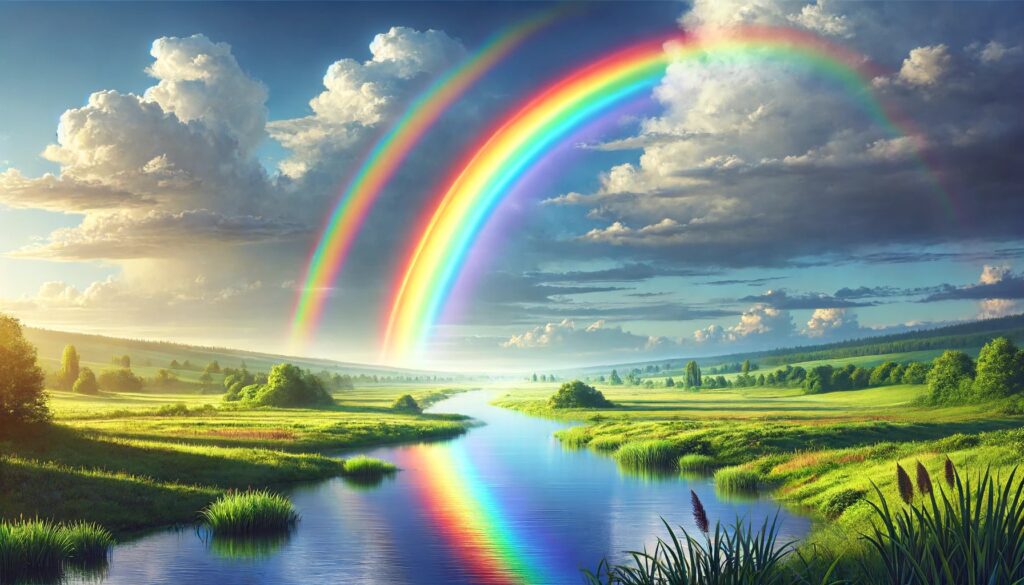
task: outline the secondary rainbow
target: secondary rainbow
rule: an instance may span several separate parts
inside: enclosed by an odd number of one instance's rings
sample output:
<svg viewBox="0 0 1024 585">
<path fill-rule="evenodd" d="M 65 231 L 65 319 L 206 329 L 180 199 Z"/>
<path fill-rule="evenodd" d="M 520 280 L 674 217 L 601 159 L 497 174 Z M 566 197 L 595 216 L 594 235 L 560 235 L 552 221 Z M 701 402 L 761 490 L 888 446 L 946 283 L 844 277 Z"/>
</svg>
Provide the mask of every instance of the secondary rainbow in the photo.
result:
<svg viewBox="0 0 1024 585">
<path fill-rule="evenodd" d="M 553 20 L 563 11 L 545 12 L 496 34 L 476 52 L 436 80 L 413 101 L 404 112 L 371 148 L 337 200 L 322 229 L 317 243 L 310 253 L 292 311 L 291 340 L 293 349 L 299 349 L 313 334 L 318 324 L 331 289 L 343 267 L 348 254 L 369 212 L 384 186 L 389 182 L 409 153 L 445 111 L 478 80 L 533 33 Z"/>
<path fill-rule="evenodd" d="M 484 139 L 458 162 L 435 203 L 425 215 L 419 233 L 408 252 L 394 289 L 386 322 L 382 358 L 399 360 L 416 351 L 430 332 L 475 239 L 501 199 L 532 164 L 568 134 L 623 101 L 654 87 L 661 80 L 669 64 L 722 57 L 734 60 L 779 61 L 804 67 L 837 82 L 861 105 L 866 113 L 889 133 L 914 139 L 920 153 L 923 143 L 907 122 L 887 109 L 873 94 L 871 81 L 884 73 L 865 57 L 812 34 L 788 28 L 744 27 L 688 34 L 678 33 L 619 50 L 590 64 L 541 89 L 497 123 Z"/>
</svg>

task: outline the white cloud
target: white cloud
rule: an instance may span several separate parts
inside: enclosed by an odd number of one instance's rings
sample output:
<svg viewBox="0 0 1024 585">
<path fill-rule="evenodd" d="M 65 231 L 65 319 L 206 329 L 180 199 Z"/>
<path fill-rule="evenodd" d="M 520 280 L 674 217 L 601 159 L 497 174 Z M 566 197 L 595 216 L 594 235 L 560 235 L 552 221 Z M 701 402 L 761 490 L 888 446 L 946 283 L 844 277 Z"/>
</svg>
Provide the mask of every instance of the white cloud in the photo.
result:
<svg viewBox="0 0 1024 585">
<path fill-rule="evenodd" d="M 1010 265 L 986 265 L 983 266 L 982 272 L 979 278 L 979 283 L 989 285 L 1001 282 L 1010 272 Z"/>
<path fill-rule="evenodd" d="M 834 13 L 833 9 L 837 7 L 838 3 L 825 0 L 819 0 L 815 3 L 803 6 L 798 14 L 788 16 L 791 21 L 807 29 L 831 36 L 842 37 L 848 37 L 853 36 L 846 15 Z"/>
<path fill-rule="evenodd" d="M 580 355 L 592 355 L 607 352 L 640 352 L 667 348 L 678 345 L 673 341 L 663 337 L 638 335 L 624 330 L 620 326 L 609 327 L 604 320 L 598 320 L 583 328 L 577 328 L 573 320 L 565 319 L 558 323 L 548 323 L 542 326 L 535 327 L 521 334 L 512 336 L 500 344 L 505 349 L 565 352 Z"/>
<path fill-rule="evenodd" d="M 1003 43 L 993 40 L 984 45 L 974 44 L 968 47 L 968 51 L 974 54 L 975 57 L 984 64 L 993 64 L 1001 62 L 1009 58 L 1015 58 L 1024 55 L 1024 47 L 1019 45 L 1013 46 L 1008 46 Z"/>
<path fill-rule="evenodd" d="M 123 208 L 152 205 L 154 201 L 133 193 L 112 188 L 97 181 L 79 180 L 69 176 L 58 176 L 48 173 L 34 179 L 25 177 L 19 170 L 12 168 L 0 173 L 0 202 L 16 208 L 31 208 L 62 212 L 73 212 L 102 209 Z"/>
<path fill-rule="evenodd" d="M 1012 299 L 984 299 L 978 302 L 978 311 L 977 318 L 981 319 L 998 318 L 1018 313 L 1018 303 Z M 985 265 L 983 269 L 978 282 L 983 285 L 991 285 L 1001 283 L 1011 272 L 1011 267 L 1007 265 Z"/>
<path fill-rule="evenodd" d="M 790 339 L 794 333 L 794 325 L 789 311 L 780 309 L 764 304 L 756 304 L 741 314 L 739 322 L 733 326 L 724 328 L 714 324 L 694 332 L 695 342 L 707 344 L 728 342 L 734 343 L 758 341 L 774 343 Z"/>
<path fill-rule="evenodd" d="M 904 60 L 898 75 L 901 80 L 911 85 L 920 86 L 934 86 L 944 78 L 949 71 L 952 61 L 948 48 L 944 43 L 938 45 L 919 47 L 911 50 L 908 57 Z"/>
<path fill-rule="evenodd" d="M 856 314 L 844 308 L 827 308 L 825 309 L 816 309 L 807 323 L 804 333 L 809 337 L 816 338 L 842 338 L 855 334 L 861 330 Z"/>
</svg>

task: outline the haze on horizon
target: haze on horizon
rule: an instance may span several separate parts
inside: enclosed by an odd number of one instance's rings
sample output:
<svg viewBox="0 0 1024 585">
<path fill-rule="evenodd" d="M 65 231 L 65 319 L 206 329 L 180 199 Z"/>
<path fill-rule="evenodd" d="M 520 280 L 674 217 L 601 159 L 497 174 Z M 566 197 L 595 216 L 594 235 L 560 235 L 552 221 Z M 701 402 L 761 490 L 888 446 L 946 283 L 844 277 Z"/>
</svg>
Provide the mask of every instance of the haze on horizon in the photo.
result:
<svg viewBox="0 0 1024 585">
<path fill-rule="evenodd" d="M 798 67 L 724 60 L 708 66 L 673 65 L 647 101 L 596 128 L 563 154 L 491 223 L 425 354 L 433 365 L 464 369 L 553 367 L 729 353 L 828 341 L 1019 313 L 1024 292 L 1024 5 L 934 2 L 927 18 L 908 4 L 702 0 L 692 3 L 596 3 L 541 32 L 466 94 L 413 153 L 375 208 L 336 287 L 310 356 L 371 363 L 377 359 L 382 303 L 414 218 L 454 160 L 494 119 L 549 79 L 626 43 L 684 28 L 761 24 L 807 30 L 868 56 L 888 71 L 871 82 L 874 93 L 909 116 L 928 144 L 929 166 L 924 166 L 909 141 L 880 127 L 847 92 Z M 417 92 L 504 26 L 541 10 L 538 4 L 372 4 L 140 5 L 127 12 L 115 4 L 0 4 L 0 307 L 31 326 L 284 353 L 297 281 L 326 214 L 356 162 Z"/>
</svg>

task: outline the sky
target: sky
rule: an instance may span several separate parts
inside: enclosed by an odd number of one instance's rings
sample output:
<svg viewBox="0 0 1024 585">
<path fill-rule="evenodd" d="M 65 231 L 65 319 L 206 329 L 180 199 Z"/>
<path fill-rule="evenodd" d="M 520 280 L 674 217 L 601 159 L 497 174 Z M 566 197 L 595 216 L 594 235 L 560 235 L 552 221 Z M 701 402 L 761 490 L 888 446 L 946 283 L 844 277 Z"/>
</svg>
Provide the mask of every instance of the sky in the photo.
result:
<svg viewBox="0 0 1024 585">
<path fill-rule="evenodd" d="M 1013 3 L 882 3 L 701 0 L 693 3 L 602 2 L 575 6 L 514 50 L 447 110 L 388 183 L 331 291 L 323 318 L 302 354 L 351 361 L 378 361 L 389 287 L 418 218 L 455 162 L 503 114 L 535 90 L 620 47 L 682 30 L 691 33 L 751 25 L 785 27 L 816 35 L 862 55 L 879 69 L 866 91 L 901 115 L 913 135 L 886 127 L 864 110 L 864 99 L 804 66 L 727 57 L 671 64 L 654 89 L 571 138 L 506 199 L 485 227 L 415 365 L 454 369 L 527 369 L 721 354 L 832 341 L 1019 313 L 1024 293 L 1024 5 Z M 467 58 L 495 33 L 552 7 L 541 3 L 14 3 L 0 3 L 0 287 L 0 309 L 33 326 L 276 352 L 297 351 L 288 341 L 294 297 L 326 216 L 363 154 L 429 83 Z"/>
</svg>

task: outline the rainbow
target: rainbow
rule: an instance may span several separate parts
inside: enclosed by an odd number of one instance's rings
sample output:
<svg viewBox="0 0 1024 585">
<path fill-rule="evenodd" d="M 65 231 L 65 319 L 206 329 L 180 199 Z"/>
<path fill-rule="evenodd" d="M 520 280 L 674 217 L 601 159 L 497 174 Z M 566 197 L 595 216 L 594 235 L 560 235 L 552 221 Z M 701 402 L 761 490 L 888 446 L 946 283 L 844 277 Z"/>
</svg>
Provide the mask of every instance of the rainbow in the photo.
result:
<svg viewBox="0 0 1024 585">
<path fill-rule="evenodd" d="M 368 213 L 384 187 L 396 173 L 404 159 L 444 112 L 478 80 L 533 33 L 554 20 L 564 9 L 548 11 L 497 33 L 477 51 L 436 80 L 411 102 L 405 111 L 370 149 L 337 200 L 322 229 L 317 244 L 311 251 L 292 311 L 291 342 L 293 349 L 300 349 L 312 335 L 321 319 L 325 303 Z"/>
<path fill-rule="evenodd" d="M 410 448 L 403 453 L 402 468 L 413 475 L 409 485 L 415 486 L 421 507 L 429 517 L 434 528 L 456 555 L 462 568 L 473 576 L 473 582 L 494 585 L 552 582 L 553 569 L 542 563 L 543 552 L 516 531 L 501 505 L 478 475 L 475 466 L 462 444 L 421 444 Z"/>
<path fill-rule="evenodd" d="M 414 246 L 408 251 L 392 295 L 383 338 L 382 359 L 402 359 L 417 351 L 431 330 L 477 235 L 502 199 L 537 159 L 558 145 L 571 131 L 598 117 L 622 101 L 651 90 L 661 80 L 669 64 L 722 57 L 734 60 L 778 61 L 803 66 L 837 82 L 861 104 L 867 115 L 892 134 L 913 138 L 920 154 L 924 144 L 909 124 L 879 102 L 872 92 L 871 80 L 884 73 L 863 56 L 807 32 L 775 27 L 745 27 L 692 34 L 677 33 L 642 43 L 611 53 L 539 90 L 495 124 L 492 130 L 456 164 L 435 203 L 424 217 Z"/>
</svg>

